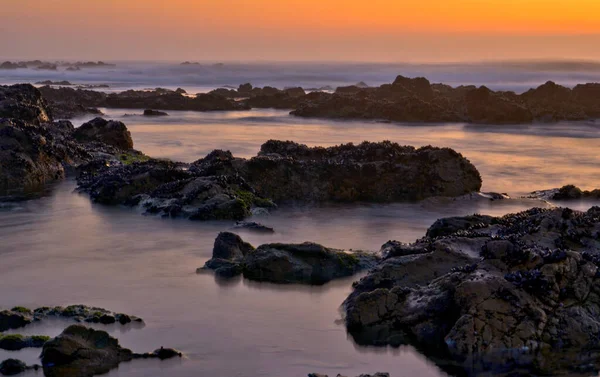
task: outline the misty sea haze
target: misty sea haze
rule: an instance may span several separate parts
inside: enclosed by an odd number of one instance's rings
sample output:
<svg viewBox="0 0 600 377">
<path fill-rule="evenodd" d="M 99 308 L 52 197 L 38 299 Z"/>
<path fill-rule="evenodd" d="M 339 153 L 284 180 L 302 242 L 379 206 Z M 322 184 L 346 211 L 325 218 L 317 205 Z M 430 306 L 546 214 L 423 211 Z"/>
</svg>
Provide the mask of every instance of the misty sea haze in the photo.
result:
<svg viewBox="0 0 600 377">
<path fill-rule="evenodd" d="M 2 70 L 0 76 L 0 84 L 9 84 L 50 80 L 54 81 L 67 80 L 75 84 L 109 84 L 109 91 L 120 91 L 128 89 L 143 89 L 161 87 L 172 89 L 180 87 L 191 93 L 206 92 L 218 87 L 235 86 L 249 82 L 256 86 L 319 88 L 327 86 L 335 87 L 355 84 L 362 81 L 371 86 L 392 82 L 397 75 L 412 77 L 426 77 L 433 83 L 444 83 L 452 86 L 467 85 L 485 85 L 494 90 L 507 90 L 522 92 L 550 80 L 565 86 L 573 86 L 579 83 L 600 82 L 600 63 L 580 61 L 559 61 L 507 62 L 440 63 L 436 64 L 336 63 L 238 63 L 234 62 L 181 65 L 176 62 L 115 62 L 117 67 L 88 69 L 74 72 L 62 70 L 55 71 L 35 70 Z"/>
<path fill-rule="evenodd" d="M 385 370 L 395 377 L 439 377 L 448 375 L 412 347 L 388 348 L 361 347 L 345 331 L 340 306 L 360 276 L 338 280 L 319 287 L 257 283 L 239 279 L 224 281 L 208 273 L 195 273 L 211 256 L 214 241 L 219 232 L 231 229 L 235 223 L 226 221 L 195 222 L 141 215 L 139 209 L 92 204 L 87 195 L 77 193 L 74 179 L 50 184 L 42 199 L 0 203 L 0 294 L 2 307 L 86 304 L 140 316 L 146 321 L 143 328 L 92 325 L 118 337 L 122 345 L 140 353 L 162 346 L 184 350 L 185 358 L 167 361 L 139 360 L 124 364 L 106 374 L 110 377 L 169 376 L 300 377 L 312 372 L 351 376 Z M 267 139 L 291 140 L 313 146 L 329 146 L 352 142 L 391 140 L 402 145 L 450 147 L 461 153 L 475 165 L 483 177 L 483 190 L 509 194 L 513 199 L 496 201 L 478 200 L 431 199 L 416 203 L 375 204 L 363 203 L 281 207 L 267 216 L 254 216 L 250 220 L 275 228 L 275 234 L 258 234 L 243 230 L 238 233 L 255 246 L 266 243 L 312 241 L 334 248 L 376 251 L 388 240 L 411 242 L 422 237 L 436 219 L 477 213 L 498 216 L 538 207 L 551 208 L 555 203 L 522 197 L 532 192 L 572 183 L 586 189 L 600 188 L 600 121 L 591 121 L 512 126 L 457 124 L 414 124 L 367 121 L 336 121 L 292 117 L 287 110 L 258 109 L 230 112 L 168 111 L 169 117 L 144 118 L 140 109 L 101 109 L 105 118 L 124 122 L 132 136 L 135 148 L 153 157 L 193 163 L 215 149 L 229 150 L 237 157 L 253 157 Z M 24 69 L 0 71 L 0 84 L 67 80 L 74 84 L 109 85 L 106 91 L 158 88 L 184 88 L 190 95 L 249 82 L 256 86 L 319 88 L 352 85 L 362 81 L 371 86 L 392 82 L 397 75 L 427 77 L 430 81 L 453 85 L 485 85 L 492 89 L 522 92 L 550 80 L 566 86 L 600 81 L 600 64 L 581 62 L 538 62 L 433 64 L 327 63 L 204 63 L 189 65 L 161 62 L 116 62 L 116 67 L 88 69 L 75 72 Z M 20 329 L 18 333 L 57 336 L 65 327 L 64 321 L 50 321 Z M 12 352 L 0 350 L 0 360 L 15 356 L 30 364 L 39 362 L 38 348 Z M 571 209 L 585 210 L 600 203 L 591 200 L 570 202 Z M 72 119 L 75 128 L 92 119 L 92 115 Z M 42 374 L 29 371 L 24 376 L 38 376 Z"/>
</svg>

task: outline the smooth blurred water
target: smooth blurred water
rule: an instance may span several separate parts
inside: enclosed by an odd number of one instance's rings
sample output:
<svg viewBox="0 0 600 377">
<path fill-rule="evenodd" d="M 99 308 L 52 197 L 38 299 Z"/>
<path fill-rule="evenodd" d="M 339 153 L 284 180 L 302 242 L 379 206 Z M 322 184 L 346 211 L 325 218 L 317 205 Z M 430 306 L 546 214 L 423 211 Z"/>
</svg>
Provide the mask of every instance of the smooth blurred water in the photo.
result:
<svg viewBox="0 0 600 377">
<path fill-rule="evenodd" d="M 383 349 L 357 347 L 347 335 L 340 320 L 339 306 L 351 291 L 351 283 L 358 277 L 336 281 L 321 287 L 287 286 L 254 283 L 238 279 L 228 282 L 218 281 L 210 274 L 196 274 L 195 270 L 210 258 L 214 240 L 218 232 L 230 229 L 232 222 L 194 222 L 143 216 L 133 209 L 93 205 L 86 196 L 74 193 L 75 183 L 69 180 L 54 185 L 49 196 L 38 200 L 2 205 L 0 212 L 0 307 L 84 304 L 98 306 L 143 317 L 147 325 L 141 329 L 99 326 L 118 336 L 122 344 L 138 352 L 150 351 L 161 346 L 178 348 L 187 355 L 184 359 L 165 362 L 139 361 L 124 364 L 108 376 L 182 376 L 299 377 L 311 372 L 350 375 L 387 371 L 398 377 L 445 375 L 434 365 L 411 348 Z M 169 117 L 153 118 L 122 115 L 140 110 L 105 110 L 108 117 L 125 121 L 131 131 L 136 148 L 152 156 L 192 162 L 216 148 L 230 149 L 237 157 L 253 157 L 266 139 L 289 139 L 313 145 L 330 145 L 348 142 L 391 140 L 402 144 L 450 146 L 463 153 L 481 170 L 485 189 L 519 195 L 572 182 L 586 188 L 600 187 L 599 126 L 594 123 L 581 123 L 514 127 L 475 127 L 463 125 L 410 125 L 367 122 L 337 122 L 292 118 L 284 111 L 264 110 L 229 113 L 170 112 Z M 273 236 L 239 232 L 250 243 L 312 241 L 337 248 L 376 250 L 389 239 L 411 242 L 423 236 L 428 226 L 441 217 L 479 213 L 498 215 L 550 204 L 528 199 L 497 201 L 472 201 L 433 199 L 419 203 L 334 205 L 282 208 L 257 220 L 277 230 Z M 57 335 L 66 324 L 58 322 L 22 329 L 22 333 Z M 0 358 L 19 357 L 33 364 L 40 350 L 13 352 L 0 352 Z M 570 203 L 573 208 L 586 209 L 597 202 Z"/>
</svg>

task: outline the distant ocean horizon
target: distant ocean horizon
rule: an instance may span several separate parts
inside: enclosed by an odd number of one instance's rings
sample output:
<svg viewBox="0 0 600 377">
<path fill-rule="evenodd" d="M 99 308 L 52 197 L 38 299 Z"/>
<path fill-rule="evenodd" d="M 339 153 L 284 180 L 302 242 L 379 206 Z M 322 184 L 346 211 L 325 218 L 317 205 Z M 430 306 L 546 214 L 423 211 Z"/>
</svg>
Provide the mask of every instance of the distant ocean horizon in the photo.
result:
<svg viewBox="0 0 600 377">
<path fill-rule="evenodd" d="M 442 83 L 454 86 L 467 85 L 486 86 L 494 90 L 509 90 L 520 93 L 549 81 L 570 87 L 581 83 L 600 82 L 600 62 L 583 60 L 509 60 L 505 61 L 484 61 L 440 63 L 290 62 L 248 62 L 189 61 L 196 64 L 181 65 L 182 62 L 146 61 L 104 61 L 116 64 L 116 67 L 94 68 L 85 68 L 79 71 L 67 71 L 62 66 L 56 71 L 28 69 L 0 70 L 0 84 L 31 83 L 48 80 L 55 81 L 65 80 L 77 85 L 109 85 L 109 91 L 118 91 L 130 89 L 147 89 L 159 87 L 174 89 L 180 87 L 191 93 L 206 92 L 219 87 L 235 87 L 244 83 L 250 83 L 256 86 L 271 86 L 280 88 L 301 86 L 306 89 L 351 85 L 362 82 L 372 87 L 391 82 L 399 75 L 410 77 L 425 77 L 433 83 Z"/>
</svg>

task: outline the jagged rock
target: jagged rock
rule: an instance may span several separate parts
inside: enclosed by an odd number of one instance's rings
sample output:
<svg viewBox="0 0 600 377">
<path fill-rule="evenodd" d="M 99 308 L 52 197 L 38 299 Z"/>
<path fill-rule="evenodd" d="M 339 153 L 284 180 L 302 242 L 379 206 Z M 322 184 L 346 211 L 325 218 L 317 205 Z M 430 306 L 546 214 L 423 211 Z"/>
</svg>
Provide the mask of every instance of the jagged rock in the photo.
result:
<svg viewBox="0 0 600 377">
<path fill-rule="evenodd" d="M 81 142 L 101 142 L 124 150 L 133 149 L 133 141 L 130 133 L 122 122 L 116 121 L 109 121 L 98 117 L 84 124 L 75 130 L 74 135 L 75 139 Z"/>
<path fill-rule="evenodd" d="M 0 86 L 0 118 L 10 118 L 17 119 L 21 121 L 37 125 L 48 122 L 52 120 L 47 104 L 39 90 L 29 84 L 20 84 L 9 86 Z"/>
<path fill-rule="evenodd" d="M 498 218 L 476 216 L 437 222 L 424 238 L 409 246 L 386 244 L 384 248 L 402 251 L 395 254 L 389 253 L 381 263 L 355 285 L 355 290 L 344 303 L 348 330 L 358 344 L 375 346 L 413 344 L 444 369 L 473 377 L 484 371 L 508 374 L 515 371 L 537 374 L 557 374 L 597 364 L 600 346 L 595 335 L 600 333 L 597 315 L 600 305 L 600 208 L 594 207 L 585 213 L 560 208 L 531 210 Z"/>
<path fill-rule="evenodd" d="M 173 217 L 182 217 L 194 220 L 241 220 L 251 215 L 250 210 L 255 206 L 275 206 L 271 201 L 260 198 L 242 177 L 217 175 L 205 176 L 183 169 L 181 165 L 167 161 L 150 160 L 134 164 L 106 167 L 94 174 L 82 176 L 78 181 L 80 190 L 89 193 L 93 201 L 104 204 L 121 204 L 133 206 L 141 206 L 147 213 Z"/>
<path fill-rule="evenodd" d="M 347 252 L 335 249 L 330 249 L 314 243 L 292 244 L 265 244 L 255 248 L 233 233 L 223 232 L 217 237 L 213 251 L 213 258 L 206 263 L 203 269 L 198 269 L 198 273 L 205 269 L 214 270 L 217 275 L 223 277 L 230 277 L 243 273 L 244 277 L 251 280 L 285 284 L 324 284 L 334 279 L 353 275 L 359 271 L 372 267 L 378 259 L 377 255 L 361 252 Z"/>
</svg>

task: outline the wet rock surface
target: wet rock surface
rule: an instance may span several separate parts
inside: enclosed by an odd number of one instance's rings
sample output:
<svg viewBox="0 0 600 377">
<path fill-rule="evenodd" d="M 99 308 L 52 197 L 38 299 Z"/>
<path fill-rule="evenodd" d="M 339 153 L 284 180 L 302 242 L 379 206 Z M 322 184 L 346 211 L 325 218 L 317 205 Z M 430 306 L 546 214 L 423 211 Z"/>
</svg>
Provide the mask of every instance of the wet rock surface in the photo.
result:
<svg viewBox="0 0 600 377">
<path fill-rule="evenodd" d="M 257 249 L 245 242 L 238 235 L 228 232 L 221 232 L 215 241 L 212 257 L 199 272 L 205 269 L 214 270 L 218 277 L 230 277 L 241 274 L 247 279 L 282 284 L 310 284 L 317 285 L 324 284 L 334 279 L 351 276 L 360 271 L 373 267 L 378 259 L 376 255 L 363 252 L 347 252 L 340 250 L 327 248 L 314 243 L 292 244 L 284 244 L 278 243 L 261 245 Z"/>
<path fill-rule="evenodd" d="M 535 209 L 498 218 L 474 216 L 437 222 L 425 237 L 410 245 L 391 242 L 384 246 L 384 260 L 365 277 L 358 282 L 344 304 L 348 331 L 358 344 L 376 346 L 412 344 L 442 368 L 455 374 L 476 375 L 484 372 L 496 374 L 519 372 L 545 375 L 572 372 L 597 364 L 600 348 L 598 315 L 600 308 L 600 208 L 594 207 L 585 213 L 567 209 Z"/>
</svg>

